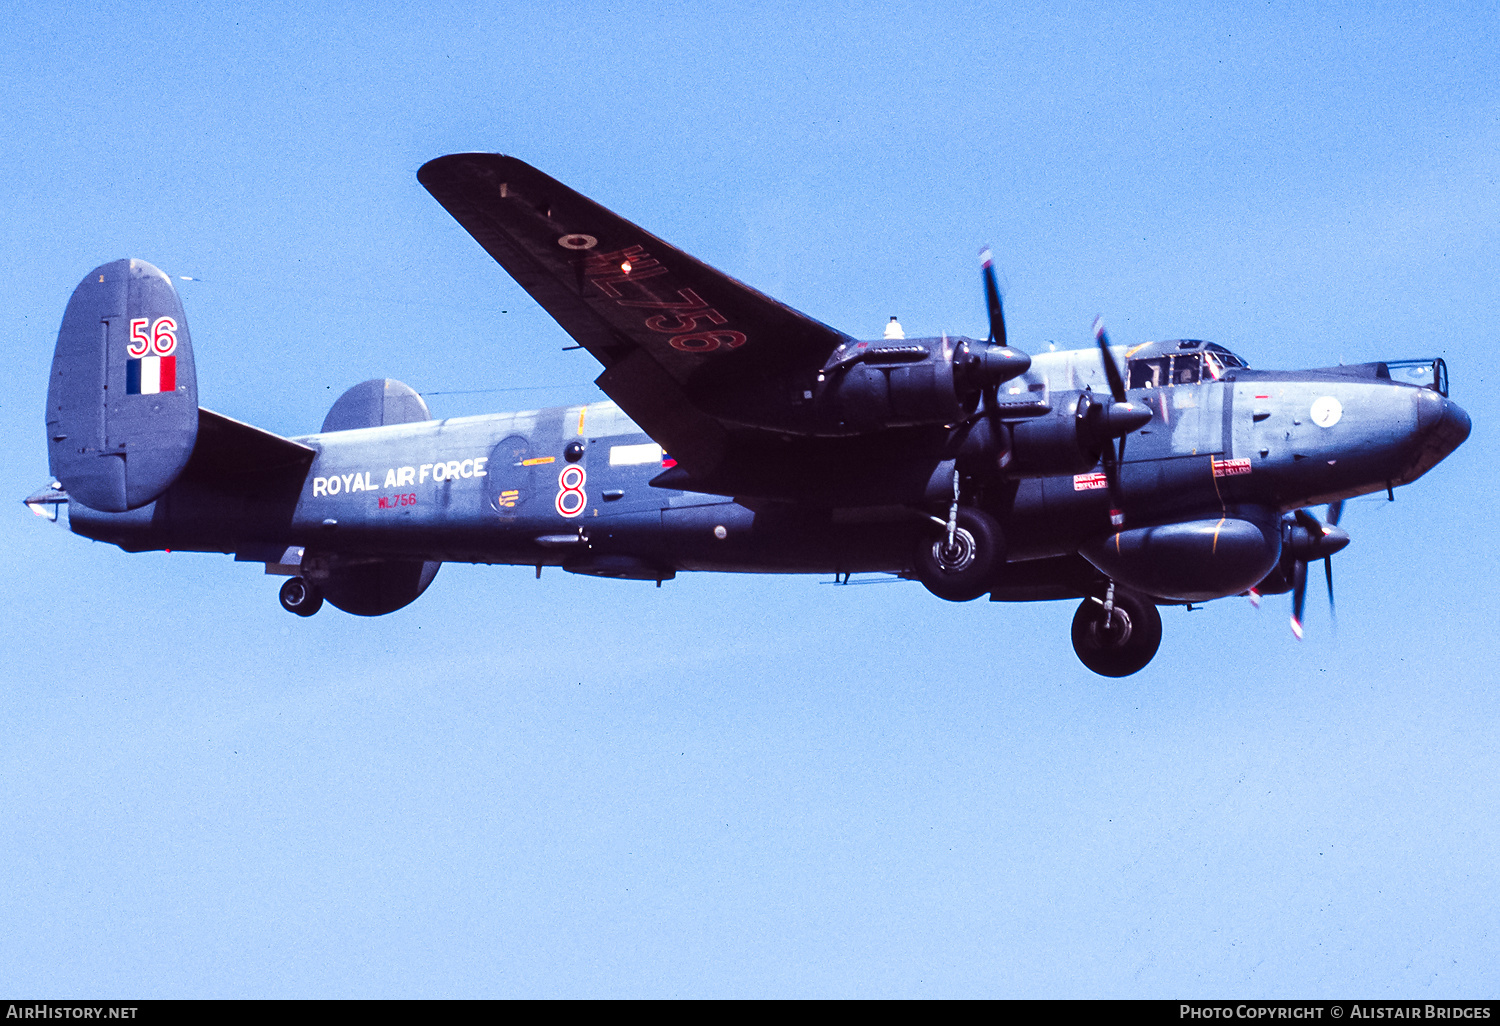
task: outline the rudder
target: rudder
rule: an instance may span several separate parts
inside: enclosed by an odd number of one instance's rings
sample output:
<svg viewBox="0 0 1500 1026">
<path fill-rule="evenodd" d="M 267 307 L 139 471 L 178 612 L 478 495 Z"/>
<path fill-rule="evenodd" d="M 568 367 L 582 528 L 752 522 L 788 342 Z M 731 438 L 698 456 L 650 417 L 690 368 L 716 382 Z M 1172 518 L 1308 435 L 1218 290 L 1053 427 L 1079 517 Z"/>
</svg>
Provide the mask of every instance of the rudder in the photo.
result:
<svg viewBox="0 0 1500 1026">
<path fill-rule="evenodd" d="M 190 339 L 180 300 L 168 276 L 147 262 L 128 258 L 96 267 L 75 289 L 64 314 L 51 368 L 46 416 L 50 470 L 72 499 L 98 511 L 121 512 L 148 504 L 164 492 L 183 470 L 192 454 L 198 430 L 196 375 Z"/>
</svg>

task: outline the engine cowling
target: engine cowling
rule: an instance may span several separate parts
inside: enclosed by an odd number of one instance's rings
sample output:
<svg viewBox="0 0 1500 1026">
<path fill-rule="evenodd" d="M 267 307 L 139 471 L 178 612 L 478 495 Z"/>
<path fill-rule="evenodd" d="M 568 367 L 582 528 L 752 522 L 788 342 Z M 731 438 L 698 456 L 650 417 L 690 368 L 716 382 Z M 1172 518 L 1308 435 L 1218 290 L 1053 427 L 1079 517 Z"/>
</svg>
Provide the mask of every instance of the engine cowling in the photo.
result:
<svg viewBox="0 0 1500 1026">
<path fill-rule="evenodd" d="M 823 401 L 838 420 L 852 428 L 863 430 L 958 422 L 973 413 L 977 405 L 978 393 L 965 394 L 956 386 L 953 365 L 937 347 L 915 342 L 884 346 L 870 345 L 847 364 L 825 371 L 830 383 Z"/>
<path fill-rule="evenodd" d="M 1024 474 L 1075 474 L 1085 472 L 1096 466 L 1100 460 L 1102 443 L 1089 429 L 1088 418 L 1093 402 L 1085 392 L 1074 403 L 1061 405 L 1048 414 L 1008 425 L 1012 472 Z"/>
<path fill-rule="evenodd" d="M 1022 373 L 1030 366 L 1030 357 L 1008 347 L 961 338 L 859 343 L 837 349 L 820 376 L 823 387 L 819 400 L 825 416 L 850 430 L 957 424 L 975 413 L 984 392 Z"/>
</svg>

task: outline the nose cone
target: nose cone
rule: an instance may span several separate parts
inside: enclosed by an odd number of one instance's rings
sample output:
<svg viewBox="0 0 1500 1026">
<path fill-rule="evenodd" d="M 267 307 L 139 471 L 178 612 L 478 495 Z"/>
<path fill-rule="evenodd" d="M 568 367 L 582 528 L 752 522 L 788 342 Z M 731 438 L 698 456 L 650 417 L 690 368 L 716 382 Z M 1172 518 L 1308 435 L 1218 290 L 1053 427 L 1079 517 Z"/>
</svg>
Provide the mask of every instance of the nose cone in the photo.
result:
<svg viewBox="0 0 1500 1026">
<path fill-rule="evenodd" d="M 1420 446 L 1416 459 L 1405 476 L 1405 481 L 1411 481 L 1425 473 L 1452 452 L 1469 437 L 1472 427 L 1468 414 L 1456 403 L 1432 390 L 1420 390 L 1417 400 L 1418 430 Z"/>
</svg>

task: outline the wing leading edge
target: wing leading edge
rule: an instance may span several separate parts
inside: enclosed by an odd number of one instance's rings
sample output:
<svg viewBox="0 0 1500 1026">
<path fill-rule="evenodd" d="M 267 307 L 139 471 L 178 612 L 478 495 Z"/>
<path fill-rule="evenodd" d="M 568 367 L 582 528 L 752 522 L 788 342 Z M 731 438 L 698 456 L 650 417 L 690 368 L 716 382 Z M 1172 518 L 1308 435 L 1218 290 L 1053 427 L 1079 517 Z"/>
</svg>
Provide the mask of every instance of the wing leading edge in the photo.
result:
<svg viewBox="0 0 1500 1026">
<path fill-rule="evenodd" d="M 852 339 L 701 262 L 519 160 L 496 154 L 455 154 L 431 160 L 418 171 L 418 181 L 565 330 L 605 366 L 596 382 L 624 411 L 696 476 L 715 474 L 730 452 L 759 436 L 805 435 L 813 422 L 806 404 L 818 372 L 836 347 Z"/>
</svg>

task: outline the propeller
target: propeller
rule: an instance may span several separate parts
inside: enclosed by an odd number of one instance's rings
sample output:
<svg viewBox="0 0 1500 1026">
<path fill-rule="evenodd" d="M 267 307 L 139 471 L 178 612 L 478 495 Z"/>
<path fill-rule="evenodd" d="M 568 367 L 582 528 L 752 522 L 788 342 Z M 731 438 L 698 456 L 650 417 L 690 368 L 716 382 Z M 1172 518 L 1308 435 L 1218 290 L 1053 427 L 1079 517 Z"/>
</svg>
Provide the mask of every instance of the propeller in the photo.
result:
<svg viewBox="0 0 1500 1026">
<path fill-rule="evenodd" d="M 981 396 L 984 421 L 992 438 L 999 438 L 1000 426 L 997 420 L 1001 413 L 998 391 L 1000 385 L 1026 372 L 1031 367 L 1031 358 L 1023 352 L 1008 346 L 1002 304 L 993 266 L 990 249 L 986 246 L 980 254 L 989 325 L 989 338 L 983 346 L 972 346 L 966 341 L 959 342 L 952 356 L 956 386 L 972 395 L 975 390 Z"/>
<path fill-rule="evenodd" d="M 1350 540 L 1347 532 L 1337 526 L 1342 513 L 1343 501 L 1336 501 L 1328 506 L 1327 521 L 1320 521 L 1304 508 L 1294 511 L 1294 527 L 1287 543 L 1294 557 L 1292 569 L 1293 610 L 1290 629 L 1300 641 L 1303 637 L 1303 614 L 1305 607 L 1308 562 L 1321 559 L 1325 566 L 1325 575 L 1330 611 L 1334 610 L 1334 598 L 1331 556 L 1346 547 Z M 1298 534 L 1299 527 L 1304 534 Z"/>
<path fill-rule="evenodd" d="M 971 396 L 976 390 L 982 399 L 982 420 L 970 423 L 972 428 L 982 424 L 985 432 L 976 438 L 1000 439 L 1002 408 L 999 398 L 999 385 L 1027 371 L 1031 363 L 1030 357 L 1008 345 L 1003 306 L 989 247 L 980 251 L 982 275 L 989 325 L 989 340 L 981 347 L 960 341 L 952 355 L 955 384 Z M 1085 394 L 1079 409 L 1080 429 L 1090 446 L 1101 451 L 1111 503 L 1111 523 L 1118 528 L 1124 524 L 1119 468 L 1124 456 L 1124 436 L 1149 422 L 1154 417 L 1149 405 L 1129 402 L 1121 370 L 1110 351 L 1101 320 L 1095 320 L 1095 332 L 1110 389 L 1110 399 L 1105 402 Z"/>
<path fill-rule="evenodd" d="M 1152 420 L 1151 408 L 1143 403 L 1133 403 L 1128 400 L 1124 379 L 1111 351 L 1102 318 L 1095 318 L 1093 329 L 1110 389 L 1111 401 L 1108 405 L 1098 404 L 1090 408 L 1087 414 L 1101 448 L 1101 455 L 1111 504 L 1110 517 L 1112 526 L 1118 528 L 1124 526 L 1123 500 L 1119 477 L 1119 469 L 1124 460 L 1126 435 Z"/>
</svg>

